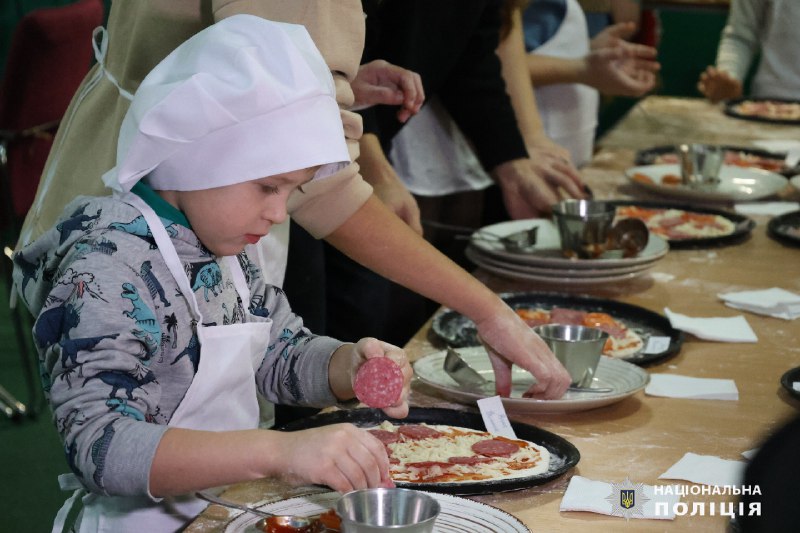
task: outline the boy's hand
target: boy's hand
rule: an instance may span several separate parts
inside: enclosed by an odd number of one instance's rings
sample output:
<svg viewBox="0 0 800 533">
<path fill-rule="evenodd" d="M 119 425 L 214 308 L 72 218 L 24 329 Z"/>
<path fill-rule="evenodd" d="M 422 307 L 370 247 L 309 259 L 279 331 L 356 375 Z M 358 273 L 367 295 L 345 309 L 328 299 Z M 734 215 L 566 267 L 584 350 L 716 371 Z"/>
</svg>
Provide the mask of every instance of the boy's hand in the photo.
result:
<svg viewBox="0 0 800 533">
<path fill-rule="evenodd" d="M 402 349 L 374 338 L 367 337 L 360 340 L 355 344 L 346 344 L 337 349 L 332 358 L 329 368 L 329 379 L 332 391 L 341 400 L 351 399 L 355 396 L 353 389 L 353 382 L 359 368 L 369 359 L 380 357 L 387 357 L 399 366 L 403 377 L 403 384 L 402 393 L 397 403 L 382 410 L 391 418 L 403 418 L 407 416 L 409 408 L 407 401 L 410 390 L 410 381 L 413 376 L 413 372 L 405 353 Z"/>
<path fill-rule="evenodd" d="M 719 70 L 713 66 L 709 66 L 701 75 L 697 86 L 700 93 L 711 101 L 715 103 L 722 100 L 727 100 L 742 97 L 742 82 L 733 77 L 725 71 Z"/>
<path fill-rule="evenodd" d="M 389 462 L 385 447 L 381 442 L 366 431 L 349 424 L 335 424 L 328 426 L 293 432 L 280 432 L 279 450 L 268 450 L 268 453 L 280 453 L 281 457 L 277 462 L 275 475 L 293 484 L 324 484 L 343 494 L 357 489 L 395 486 L 389 475 Z"/>
</svg>

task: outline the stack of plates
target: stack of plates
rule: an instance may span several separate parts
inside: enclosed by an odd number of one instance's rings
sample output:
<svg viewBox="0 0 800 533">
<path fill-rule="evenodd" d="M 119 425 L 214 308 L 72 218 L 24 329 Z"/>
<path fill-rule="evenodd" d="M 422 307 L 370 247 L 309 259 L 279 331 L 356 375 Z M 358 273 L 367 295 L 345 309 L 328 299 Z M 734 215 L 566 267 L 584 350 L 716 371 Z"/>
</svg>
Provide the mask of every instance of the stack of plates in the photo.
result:
<svg viewBox="0 0 800 533">
<path fill-rule="evenodd" d="M 481 228 L 471 236 L 470 243 L 466 250 L 466 256 L 478 266 L 500 276 L 524 281 L 547 282 L 575 285 L 590 285 L 629 280 L 643 273 L 670 250 L 667 241 L 651 233 L 647 247 L 634 257 L 623 258 L 614 250 L 594 259 L 568 259 L 562 254 L 558 230 L 552 221 L 544 219 L 526 219 L 505 222 Z M 511 251 L 497 239 L 533 228 L 538 228 L 536 243 L 522 251 Z"/>
</svg>

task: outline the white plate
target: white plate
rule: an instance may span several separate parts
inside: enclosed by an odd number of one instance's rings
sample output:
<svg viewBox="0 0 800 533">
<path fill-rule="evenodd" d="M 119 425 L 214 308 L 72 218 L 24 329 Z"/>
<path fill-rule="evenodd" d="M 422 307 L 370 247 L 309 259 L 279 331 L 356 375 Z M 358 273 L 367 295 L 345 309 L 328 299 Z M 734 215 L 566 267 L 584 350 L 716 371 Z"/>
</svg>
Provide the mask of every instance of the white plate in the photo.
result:
<svg viewBox="0 0 800 533">
<path fill-rule="evenodd" d="M 626 281 L 641 275 L 651 265 L 647 265 L 636 271 L 610 275 L 601 274 L 593 270 L 588 272 L 599 274 L 591 276 L 571 277 L 556 271 L 544 274 L 527 273 L 524 267 L 497 266 L 497 264 L 486 261 L 484 257 L 467 247 L 465 251 L 465 256 L 481 268 L 496 275 L 511 279 L 532 282 L 558 283 L 562 285 L 579 286 L 587 286 Z"/>
<path fill-rule="evenodd" d="M 792 177 L 790 180 L 790 182 L 795 188 L 796 189 L 800 191 L 800 175 L 799 175 Z"/>
<path fill-rule="evenodd" d="M 664 164 L 662 165 L 648 165 L 629 168 L 625 173 L 629 180 L 638 185 L 662 193 L 683 198 L 710 201 L 727 201 L 754 200 L 771 196 L 782 190 L 786 185 L 786 179 L 779 174 L 760 169 L 740 167 L 733 165 L 723 165 L 719 173 L 720 184 L 712 190 L 703 190 L 693 189 L 683 185 L 662 185 L 662 177 L 668 174 L 680 176 L 680 170 L 678 164 Z M 652 179 L 652 184 L 632 179 L 635 174 L 642 174 Z"/>
<path fill-rule="evenodd" d="M 440 502 L 441 510 L 434 527 L 434 532 L 442 533 L 447 532 L 481 533 L 486 532 L 529 533 L 530 531 L 524 524 L 512 515 L 495 507 L 457 496 L 429 492 L 428 494 Z M 331 508 L 335 508 L 340 495 L 336 491 L 317 494 L 284 500 L 259 507 L 259 509 L 276 514 L 291 514 L 307 516 L 317 515 Z M 231 521 L 225 529 L 225 533 L 260 533 L 254 526 L 260 518 L 247 514 L 241 514 Z"/>
<path fill-rule="evenodd" d="M 508 261 L 502 260 L 481 252 L 470 245 L 467 249 L 467 254 L 472 257 L 476 257 L 480 261 L 485 264 L 496 267 L 531 275 L 548 276 L 552 278 L 586 278 L 612 276 L 640 272 L 651 267 L 653 263 L 636 264 L 629 266 L 594 269 L 576 269 L 554 268 L 521 264 Z"/>
<path fill-rule="evenodd" d="M 596 270 L 634 266 L 653 262 L 664 257 L 670 248 L 667 241 L 651 233 L 646 247 L 637 256 L 629 258 L 615 257 L 611 251 L 608 256 L 595 259 L 570 259 L 562 256 L 559 233 L 555 223 L 546 219 L 522 219 L 503 222 L 484 227 L 474 233 L 470 241 L 471 245 L 480 252 L 497 259 L 517 264 L 573 270 L 580 269 L 592 269 Z M 528 253 L 516 253 L 507 251 L 502 244 L 481 239 L 479 234 L 490 234 L 502 237 L 532 228 L 538 227 L 536 243 Z"/>
<path fill-rule="evenodd" d="M 638 366 L 621 360 L 602 356 L 598 366 L 592 387 L 597 388 L 613 388 L 612 392 L 605 393 L 568 391 L 560 400 L 543 400 L 521 397 L 533 382 L 532 375 L 519 367 L 514 367 L 512 373 L 512 389 L 510 398 L 501 398 L 506 411 L 513 413 L 557 413 L 589 410 L 618 402 L 634 394 L 645 387 L 649 380 L 649 374 Z M 485 397 L 494 396 L 494 374 L 484 347 L 459 348 L 459 353 L 468 364 L 490 381 L 486 391 L 468 391 L 459 385 L 442 369 L 446 351 L 433 353 L 418 360 L 413 364 L 415 375 L 423 382 L 432 387 L 445 397 L 465 404 L 475 404 L 477 400 Z"/>
</svg>

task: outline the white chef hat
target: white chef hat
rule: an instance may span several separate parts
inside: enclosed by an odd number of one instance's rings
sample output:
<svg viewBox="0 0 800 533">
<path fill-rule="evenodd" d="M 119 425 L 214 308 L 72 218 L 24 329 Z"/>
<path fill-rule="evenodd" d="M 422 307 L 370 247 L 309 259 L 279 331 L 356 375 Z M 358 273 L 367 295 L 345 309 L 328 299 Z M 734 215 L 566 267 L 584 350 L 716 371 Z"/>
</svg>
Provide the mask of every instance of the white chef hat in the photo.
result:
<svg viewBox="0 0 800 533">
<path fill-rule="evenodd" d="M 303 26 L 270 21 L 251 15 L 235 15 L 210 26 L 180 45 L 147 75 L 137 90 L 121 127 L 117 150 L 116 166 L 104 174 L 103 181 L 117 192 L 129 191 L 143 176 L 156 190 L 199 190 L 228 185 L 320 165 L 316 178 L 331 174 L 350 161 L 330 70 Z"/>
</svg>

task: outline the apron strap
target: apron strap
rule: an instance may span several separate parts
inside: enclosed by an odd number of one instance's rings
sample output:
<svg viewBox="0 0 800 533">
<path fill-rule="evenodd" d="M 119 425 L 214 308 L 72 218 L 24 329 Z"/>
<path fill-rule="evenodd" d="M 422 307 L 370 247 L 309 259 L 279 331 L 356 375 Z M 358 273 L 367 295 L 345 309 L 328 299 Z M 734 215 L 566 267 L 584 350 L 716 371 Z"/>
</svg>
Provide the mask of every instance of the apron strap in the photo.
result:
<svg viewBox="0 0 800 533">
<path fill-rule="evenodd" d="M 96 60 L 102 73 L 117 89 L 120 95 L 130 101 L 133 101 L 133 94 L 122 88 L 118 81 L 107 69 L 105 65 L 105 58 L 107 54 L 108 40 L 108 34 L 106 28 L 99 26 L 93 30 L 92 44 Z M 99 37 L 99 45 L 98 42 L 98 35 Z"/>
<path fill-rule="evenodd" d="M 74 490 L 73 494 L 67 499 L 59 510 L 54 520 L 52 533 L 63 533 L 68 518 L 75 505 L 77 500 L 86 494 L 86 490 L 80 484 L 77 478 L 73 473 L 63 474 L 58 476 L 58 482 L 61 489 L 65 491 Z"/>
<path fill-rule="evenodd" d="M 236 289 L 246 310 L 249 309 L 250 303 L 250 291 L 243 271 L 237 257 L 235 256 L 225 256 L 223 259 L 228 266 Z"/>
<path fill-rule="evenodd" d="M 157 246 L 180 290 L 185 297 L 198 324 L 202 324 L 202 316 L 187 275 L 171 240 L 163 224 L 152 208 L 139 197 L 133 193 L 128 192 L 120 195 L 120 199 L 136 207 L 142 214 L 149 227 Z"/>
</svg>

